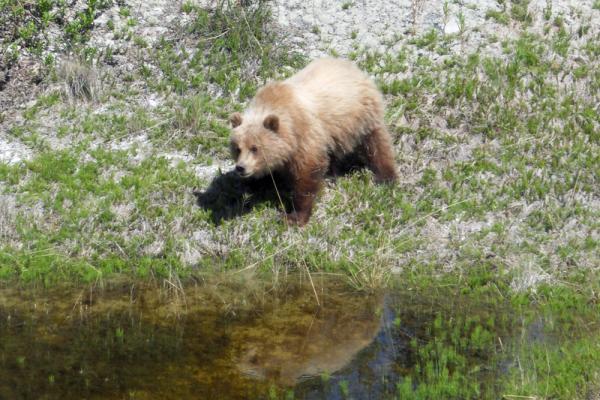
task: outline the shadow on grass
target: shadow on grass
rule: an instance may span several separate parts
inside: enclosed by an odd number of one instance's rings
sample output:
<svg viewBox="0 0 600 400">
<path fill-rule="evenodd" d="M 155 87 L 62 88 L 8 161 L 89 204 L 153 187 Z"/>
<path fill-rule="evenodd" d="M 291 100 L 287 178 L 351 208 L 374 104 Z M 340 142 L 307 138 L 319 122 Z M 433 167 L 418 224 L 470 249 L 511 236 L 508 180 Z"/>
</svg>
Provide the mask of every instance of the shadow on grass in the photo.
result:
<svg viewBox="0 0 600 400">
<path fill-rule="evenodd" d="M 291 212 L 291 199 L 289 181 L 278 175 L 268 176 L 261 178 L 241 178 L 234 170 L 215 177 L 207 189 L 203 191 L 194 191 L 198 206 L 211 212 L 212 222 L 217 225 L 224 221 L 249 213 L 256 207 L 263 204 L 281 208 L 282 203 L 286 212 Z"/>
<path fill-rule="evenodd" d="M 224 174 L 217 175 L 206 190 L 202 191 L 195 190 L 194 193 L 199 207 L 211 212 L 211 220 L 216 226 L 224 221 L 247 214 L 259 205 L 264 204 L 284 210 L 288 213 L 293 211 L 292 200 L 292 180 L 286 173 L 276 173 L 260 178 L 242 178 L 234 171 L 230 171 Z M 331 159 L 331 164 L 327 176 L 334 178 L 342 176 L 364 167 L 364 161 L 358 156 L 354 154 L 342 159 Z"/>
</svg>

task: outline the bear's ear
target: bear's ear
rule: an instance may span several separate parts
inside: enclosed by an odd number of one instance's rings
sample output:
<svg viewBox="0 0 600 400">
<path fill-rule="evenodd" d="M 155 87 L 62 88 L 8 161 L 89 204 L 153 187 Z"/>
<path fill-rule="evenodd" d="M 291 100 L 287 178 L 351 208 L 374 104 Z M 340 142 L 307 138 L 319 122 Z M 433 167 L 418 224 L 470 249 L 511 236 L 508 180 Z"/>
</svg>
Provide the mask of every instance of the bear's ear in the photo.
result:
<svg viewBox="0 0 600 400">
<path fill-rule="evenodd" d="M 242 124 L 242 117 L 240 113 L 238 112 L 234 112 L 236 113 L 231 114 L 229 118 L 231 125 L 234 129 Z"/>
<path fill-rule="evenodd" d="M 271 114 L 264 118 L 263 125 L 265 128 L 277 133 L 279 128 L 279 118 L 275 115 Z"/>
</svg>

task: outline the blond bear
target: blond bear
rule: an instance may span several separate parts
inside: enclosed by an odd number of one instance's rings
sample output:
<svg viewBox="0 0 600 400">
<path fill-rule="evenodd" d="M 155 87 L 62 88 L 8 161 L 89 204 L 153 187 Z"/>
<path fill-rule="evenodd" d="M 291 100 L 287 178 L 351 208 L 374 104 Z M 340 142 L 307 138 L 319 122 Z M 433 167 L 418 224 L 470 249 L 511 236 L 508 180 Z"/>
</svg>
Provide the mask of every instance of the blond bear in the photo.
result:
<svg viewBox="0 0 600 400">
<path fill-rule="evenodd" d="M 360 154 L 367 166 L 374 174 L 376 182 L 385 183 L 395 182 L 397 178 L 391 137 L 384 124 L 384 110 L 382 96 L 376 86 L 368 77 L 349 61 L 329 58 L 314 61 L 298 73 L 284 81 L 272 82 L 261 88 L 244 112 L 231 114 L 230 121 L 232 126 L 231 145 L 232 155 L 236 163 L 235 169 L 239 176 L 260 178 L 268 174 L 283 173 L 290 178 L 293 211 L 285 216 L 288 221 L 303 226 L 310 218 L 315 198 L 331 163 L 352 154 Z"/>
</svg>

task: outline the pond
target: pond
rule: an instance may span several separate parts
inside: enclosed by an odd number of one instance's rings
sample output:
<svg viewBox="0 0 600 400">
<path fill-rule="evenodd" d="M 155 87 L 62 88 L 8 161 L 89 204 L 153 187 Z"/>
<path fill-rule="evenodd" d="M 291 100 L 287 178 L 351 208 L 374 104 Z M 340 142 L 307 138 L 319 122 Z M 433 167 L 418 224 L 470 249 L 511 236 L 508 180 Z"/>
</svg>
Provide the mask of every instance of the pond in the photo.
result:
<svg viewBox="0 0 600 400">
<path fill-rule="evenodd" d="M 501 295 L 464 296 L 455 286 L 440 286 L 427 290 L 404 288 L 400 281 L 385 291 L 365 294 L 357 291 L 340 279 L 317 276 L 312 280 L 298 277 L 275 281 L 244 280 L 189 284 L 184 287 L 167 284 L 161 286 L 116 282 L 76 289 L 0 289 L 0 399 L 86 398 L 91 399 L 243 399 L 254 398 L 361 399 L 396 398 L 408 393 L 412 397 L 497 398 L 499 377 L 507 374 L 517 361 L 515 356 L 522 342 L 537 342 L 552 345 L 553 337 L 546 333 L 545 325 L 554 323 L 548 314 L 526 322 Z"/>
</svg>

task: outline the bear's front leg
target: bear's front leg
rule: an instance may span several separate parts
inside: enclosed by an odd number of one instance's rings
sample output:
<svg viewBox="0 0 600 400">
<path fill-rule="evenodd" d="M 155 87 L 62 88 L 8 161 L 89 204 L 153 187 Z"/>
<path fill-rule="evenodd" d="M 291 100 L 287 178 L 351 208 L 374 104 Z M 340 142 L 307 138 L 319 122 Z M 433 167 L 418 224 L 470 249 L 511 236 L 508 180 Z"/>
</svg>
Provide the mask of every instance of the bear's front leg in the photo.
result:
<svg viewBox="0 0 600 400">
<path fill-rule="evenodd" d="M 314 202 L 320 188 L 323 178 L 323 168 L 319 167 L 318 169 L 313 169 L 306 174 L 296 177 L 294 181 L 293 194 L 293 211 L 285 216 L 288 223 L 295 224 L 299 226 L 304 226 L 310 218 Z"/>
</svg>

